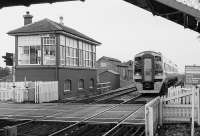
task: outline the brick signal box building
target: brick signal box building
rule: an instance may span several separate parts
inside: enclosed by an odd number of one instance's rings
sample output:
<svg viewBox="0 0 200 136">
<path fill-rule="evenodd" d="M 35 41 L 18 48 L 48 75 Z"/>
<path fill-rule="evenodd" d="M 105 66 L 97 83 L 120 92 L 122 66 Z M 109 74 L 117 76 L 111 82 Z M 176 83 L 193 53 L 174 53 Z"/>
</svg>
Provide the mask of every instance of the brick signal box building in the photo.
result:
<svg viewBox="0 0 200 136">
<path fill-rule="evenodd" d="M 87 90 L 96 91 L 97 73 L 95 66 L 96 58 L 96 47 L 101 43 L 75 30 L 65 26 L 62 22 L 63 18 L 60 18 L 60 23 L 55 22 L 48 19 L 44 19 L 37 22 L 32 23 L 32 15 L 28 13 L 22 17 L 24 17 L 24 26 L 20 28 L 8 32 L 8 34 L 15 37 L 15 49 L 16 77 L 16 81 L 22 81 L 26 78 L 27 81 L 59 81 L 59 99 L 63 99 L 65 97 L 78 94 L 83 92 Z"/>
</svg>

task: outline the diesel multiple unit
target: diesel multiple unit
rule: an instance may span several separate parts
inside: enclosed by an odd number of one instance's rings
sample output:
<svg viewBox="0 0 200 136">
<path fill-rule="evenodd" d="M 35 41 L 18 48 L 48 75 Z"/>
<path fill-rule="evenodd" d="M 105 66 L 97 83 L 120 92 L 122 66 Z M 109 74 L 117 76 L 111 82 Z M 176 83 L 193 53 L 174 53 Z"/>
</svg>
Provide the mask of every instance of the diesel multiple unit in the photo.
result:
<svg viewBox="0 0 200 136">
<path fill-rule="evenodd" d="M 178 69 L 177 65 L 173 63 L 169 60 L 164 57 L 160 52 L 149 51 L 145 51 L 135 55 L 134 60 L 134 79 L 136 84 L 137 90 L 141 93 L 161 93 L 159 92 L 163 89 L 162 88 L 170 87 L 169 86 L 174 84 L 177 80 L 178 73 Z"/>
</svg>

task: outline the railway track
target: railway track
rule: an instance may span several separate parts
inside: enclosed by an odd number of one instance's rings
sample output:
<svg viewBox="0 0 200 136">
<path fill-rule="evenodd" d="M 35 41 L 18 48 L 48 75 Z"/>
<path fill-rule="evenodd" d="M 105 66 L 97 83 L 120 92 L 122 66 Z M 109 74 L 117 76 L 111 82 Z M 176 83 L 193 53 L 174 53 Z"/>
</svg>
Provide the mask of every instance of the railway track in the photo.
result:
<svg viewBox="0 0 200 136">
<path fill-rule="evenodd" d="M 145 104 L 149 101 L 155 97 L 153 96 L 149 97 L 139 94 L 134 97 L 131 97 L 122 102 L 118 104 L 113 104 L 109 106 L 105 109 L 93 115 L 76 122 L 61 121 L 59 122 L 55 121 L 45 120 L 46 117 L 42 118 L 39 120 L 29 120 L 20 124 L 15 125 L 18 129 L 18 136 L 73 136 L 126 136 L 145 136 L 145 128 L 144 124 L 138 123 L 140 124 L 129 124 L 126 122 L 128 118 L 137 117 L 134 115 L 139 114 L 143 114 L 144 111 L 143 111 Z M 102 115 L 106 115 L 105 113 L 117 111 L 120 107 L 124 107 L 125 105 L 123 104 L 133 104 L 132 110 L 126 114 L 116 122 L 101 122 L 101 123 L 95 120 L 96 119 Z M 113 92 L 109 95 L 104 94 L 101 98 L 97 98 L 89 101 L 89 100 L 86 102 L 100 102 L 104 101 L 105 102 L 113 99 L 114 98 L 133 92 L 135 92 L 133 87 L 130 87 L 130 88 L 122 90 L 118 90 L 117 93 Z"/>
<path fill-rule="evenodd" d="M 115 129 L 114 129 L 108 133 L 102 136 L 145 136 L 145 126 L 143 125 L 121 125 L 119 126 Z"/>
<path fill-rule="evenodd" d="M 117 129 L 122 126 L 125 120 L 130 117 L 137 113 L 137 112 L 143 108 L 144 108 L 145 104 L 140 105 L 137 109 L 131 112 L 126 116 L 121 119 L 117 124 L 105 124 L 109 126 L 105 127 L 101 127 L 102 124 L 96 124 L 94 123 L 92 124 L 97 126 L 92 129 L 97 129 L 99 130 L 95 131 L 95 134 L 88 131 L 92 131 L 88 124 L 86 122 L 93 118 L 102 114 L 106 112 L 107 111 L 114 109 L 130 101 L 141 97 L 141 95 L 136 96 L 136 97 L 116 105 L 114 105 L 103 111 L 83 120 L 71 125 L 48 136 L 63 136 L 67 135 L 78 136 L 84 136 L 82 135 L 89 136 L 94 136 L 92 135 L 99 136 L 108 136 L 112 135 L 115 136 L 112 134 L 115 130 L 119 130 Z M 138 136 L 143 136 L 144 131 L 142 131 L 144 127 L 143 127 L 138 130 L 139 129 L 133 129 L 131 128 L 130 132 L 134 130 Z M 121 128 L 120 128 L 120 130 L 125 130 Z M 129 136 L 129 134 L 128 134 L 124 136 Z M 98 129 L 99 128 L 101 129 Z M 88 134 L 85 134 L 86 133 Z"/>
<path fill-rule="evenodd" d="M 108 103 L 108 101 L 114 98 L 129 94 L 137 91 L 136 87 L 132 85 L 127 87 L 116 89 L 118 90 L 114 90 L 98 95 L 94 96 L 84 99 L 74 101 L 74 103 L 83 103 L 87 104 L 102 103 Z"/>
<path fill-rule="evenodd" d="M 94 117 L 99 115 L 99 114 L 84 120 L 72 125 L 65 128 L 61 130 L 50 135 L 48 136 L 63 136 L 67 135 L 74 136 L 111 136 L 119 136 L 121 134 L 120 136 L 122 136 L 124 131 L 128 129 L 128 126 L 123 124 L 124 121 L 128 118 L 136 113 L 142 108 L 145 106 L 143 105 L 141 105 L 137 110 L 133 111 L 123 118 L 116 124 L 105 124 L 105 126 L 102 126 L 102 124 L 90 124 L 84 123 L 88 120 Z M 140 126 L 142 125 L 138 126 L 133 126 L 129 128 L 129 133 L 128 133 L 125 135 L 124 136 L 131 136 L 133 133 L 138 134 L 134 136 L 144 136 L 144 124 L 141 128 Z M 112 109 L 118 107 L 116 106 L 114 107 L 110 108 Z M 101 114 L 104 112 L 100 113 Z M 116 132 L 117 130 L 117 134 Z"/>
</svg>

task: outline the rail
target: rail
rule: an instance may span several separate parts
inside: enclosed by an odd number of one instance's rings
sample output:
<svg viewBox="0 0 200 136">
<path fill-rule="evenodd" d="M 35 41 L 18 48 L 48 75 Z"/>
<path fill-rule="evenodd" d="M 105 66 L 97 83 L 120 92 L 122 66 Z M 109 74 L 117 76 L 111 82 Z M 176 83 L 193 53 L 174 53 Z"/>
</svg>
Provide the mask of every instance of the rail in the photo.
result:
<svg viewBox="0 0 200 136">
<path fill-rule="evenodd" d="M 133 92 L 136 92 L 136 88 L 131 88 L 127 89 L 121 90 L 115 93 L 107 94 L 106 96 L 95 99 L 95 102 L 93 103 L 96 103 L 110 100 L 110 99 L 125 95 Z"/>
<path fill-rule="evenodd" d="M 95 117 L 108 111 L 116 108 L 120 106 L 121 105 L 122 105 L 128 101 L 131 101 L 129 100 L 126 101 L 119 104 L 113 105 L 112 105 L 106 109 L 100 112 L 96 113 L 96 114 L 82 120 L 77 122 L 76 123 L 69 126 L 65 128 L 53 133 L 47 136 L 56 136 L 64 132 L 65 131 L 66 131 L 74 127 L 75 127 L 75 126 L 88 121 L 89 120 Z M 134 113 L 130 113 L 130 114 L 121 120 L 118 124 L 120 123 L 120 124 L 126 119 L 132 115 Z M 137 111 L 140 109 L 139 107 Z M 140 96 L 135 96 L 138 97 Z M 137 98 L 132 98 L 135 99 Z"/>
<path fill-rule="evenodd" d="M 124 91 L 124 90 L 133 89 L 132 92 L 136 91 L 136 89 L 134 85 L 130 85 L 130 86 L 125 87 L 114 90 L 109 91 L 102 94 L 93 96 L 88 98 L 77 100 L 76 99 L 75 103 L 93 103 L 101 99 L 104 100 L 102 99 L 106 100 L 103 98 L 105 98 L 109 99 L 113 96 L 113 97 L 117 97 L 115 96 L 112 95 L 116 95 L 116 94 Z M 109 95 L 109 98 L 108 97 Z"/>
<path fill-rule="evenodd" d="M 18 128 L 19 132 L 18 134 L 22 135 L 29 134 L 31 135 L 32 133 L 40 135 L 47 135 L 51 136 L 52 135 L 57 136 L 61 136 L 66 134 L 70 135 L 72 132 L 73 134 L 72 135 L 88 135 L 86 134 L 91 135 L 98 134 L 99 136 L 104 134 L 110 130 L 114 127 L 121 133 L 127 130 L 127 135 L 124 136 L 129 136 L 132 132 L 141 136 L 144 136 L 144 124 L 135 125 L 135 127 L 130 128 L 125 120 L 134 114 L 130 114 L 139 111 L 140 114 L 141 113 L 140 109 L 143 108 L 144 110 L 144 104 L 137 104 L 138 108 L 137 106 L 134 111 L 128 112 L 117 121 L 113 123 L 114 122 L 107 122 L 104 127 L 104 125 L 98 124 L 90 123 L 92 119 L 98 118 L 99 115 L 104 113 L 115 108 L 122 107 L 122 105 L 126 103 L 127 102 L 121 102 L 123 103 L 108 106 L 107 108 L 89 117 L 85 117 L 84 119 L 79 121 L 76 123 L 72 122 L 67 125 L 63 124 L 64 126 L 59 127 L 55 127 L 55 124 L 57 124 L 56 120 L 52 121 L 54 120 L 49 119 L 49 117 L 53 116 L 59 113 L 60 112 L 52 112 L 52 114 L 45 115 L 40 117 L 37 119 L 33 119 L 23 123 L 14 126 Z M 37 132 L 38 128 L 39 127 L 43 127 L 43 129 L 41 129 L 41 132 Z M 58 124 L 62 122 L 67 124 L 67 121 L 59 121 Z M 122 127 L 119 131 L 117 127 L 121 127 L 122 124 Z M 140 96 L 138 96 L 132 99 L 136 99 Z M 46 132 L 45 128 L 46 129 L 50 131 Z M 54 130 L 50 130 L 51 127 Z M 97 131 L 93 131 L 94 128 Z M 33 127 L 28 127 L 26 126 L 31 126 Z M 133 117 L 130 118 L 133 119 Z"/>
<path fill-rule="evenodd" d="M 132 116 L 136 113 L 145 106 L 141 106 L 141 107 L 137 109 L 137 110 L 130 113 L 128 113 L 130 114 L 125 117 L 119 122 L 118 123 L 118 124 L 109 131 L 102 136 L 107 136 L 111 134 L 109 133 L 114 133 L 112 132 L 116 130 L 115 129 L 121 125 L 125 120 Z"/>
</svg>

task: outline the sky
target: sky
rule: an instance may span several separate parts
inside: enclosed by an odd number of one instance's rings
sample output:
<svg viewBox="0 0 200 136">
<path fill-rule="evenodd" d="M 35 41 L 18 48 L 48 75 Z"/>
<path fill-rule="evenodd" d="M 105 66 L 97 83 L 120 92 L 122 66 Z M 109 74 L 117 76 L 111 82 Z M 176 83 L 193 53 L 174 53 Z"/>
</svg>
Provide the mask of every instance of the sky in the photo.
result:
<svg viewBox="0 0 200 136">
<path fill-rule="evenodd" d="M 87 0 L 84 2 L 76 1 L 55 3 L 51 4 L 36 4 L 29 7 L 19 6 L 0 9 L 0 56 L 6 55 L 6 52 L 14 52 L 14 46 L 15 44 L 14 37 L 6 34 L 9 31 L 23 26 L 23 16 L 28 10 L 33 16 L 33 22 L 35 22 L 47 18 L 57 22 L 59 22 L 59 17 L 63 16 L 64 20 L 63 21 L 65 25 L 74 29 L 102 43 L 101 45 L 97 47 L 97 59 L 103 56 L 112 57 L 124 61 L 133 60 L 135 54 L 147 50 L 151 50 L 160 52 L 167 58 L 168 58 L 178 65 L 182 72 L 184 69 L 184 65 L 194 65 L 192 64 L 200 65 L 200 41 L 197 37 L 200 35 L 198 33 L 188 29 L 184 29 L 184 27 L 158 16 L 153 16 L 151 13 L 133 5 L 122 0 Z M 4 67 L 5 65 L 2 58 L 0 57 L 0 66 Z"/>
</svg>

